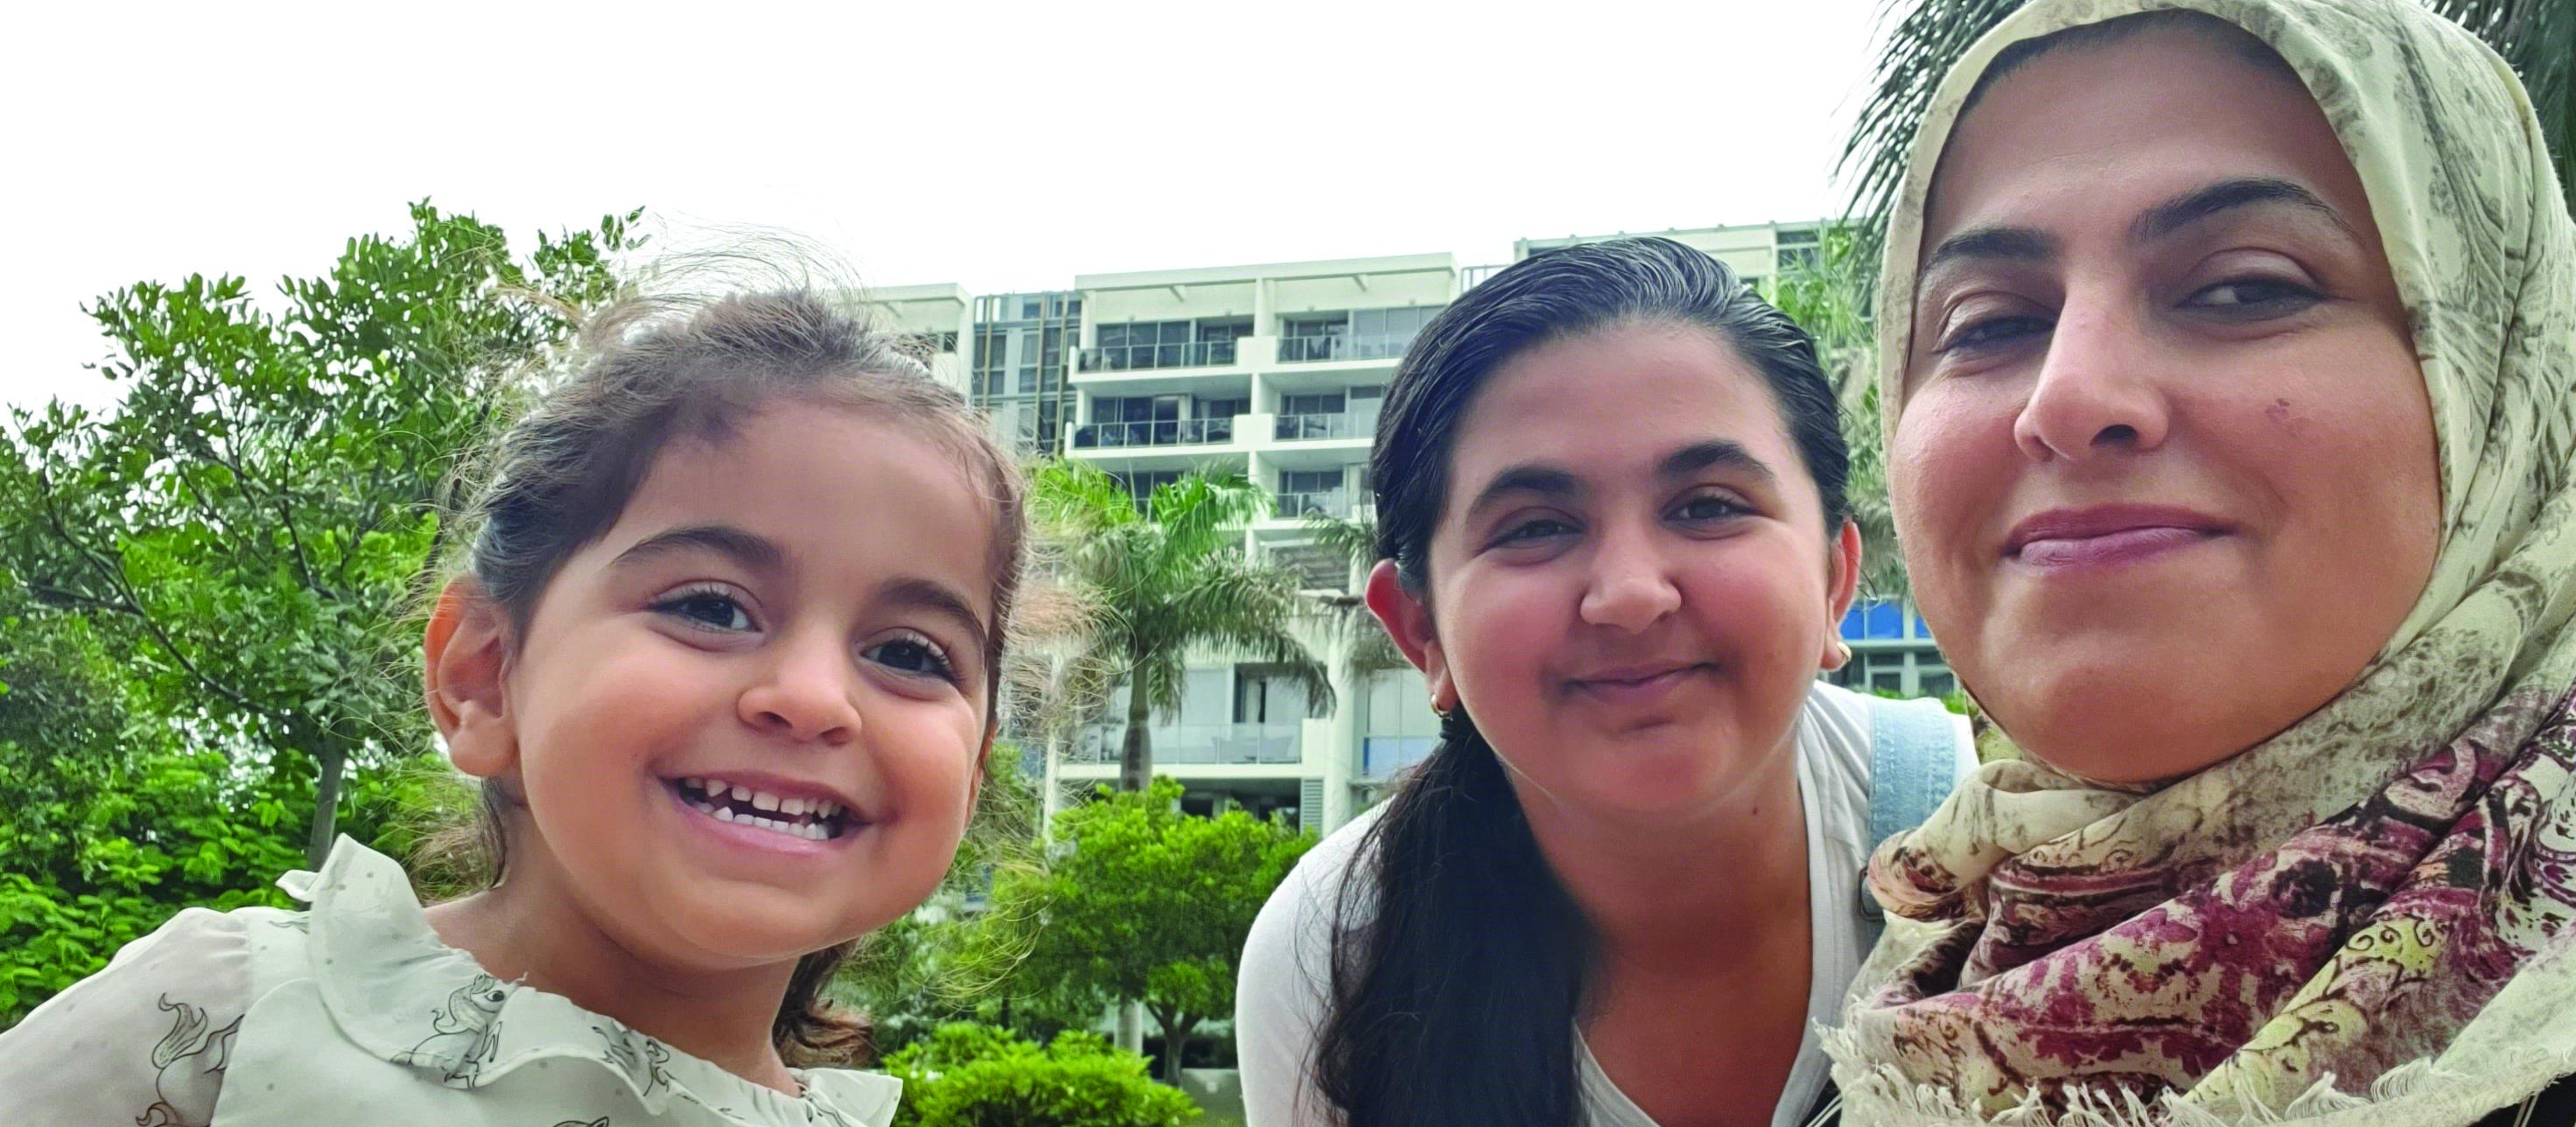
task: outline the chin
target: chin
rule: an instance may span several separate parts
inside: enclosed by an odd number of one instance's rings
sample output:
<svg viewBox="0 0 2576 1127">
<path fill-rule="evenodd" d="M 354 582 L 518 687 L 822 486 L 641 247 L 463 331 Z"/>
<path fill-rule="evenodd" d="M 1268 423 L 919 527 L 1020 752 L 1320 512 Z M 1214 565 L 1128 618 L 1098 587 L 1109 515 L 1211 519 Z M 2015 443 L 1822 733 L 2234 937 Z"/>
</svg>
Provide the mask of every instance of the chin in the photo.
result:
<svg viewBox="0 0 2576 1127">
<path fill-rule="evenodd" d="M 2132 785 L 2169 781 L 2193 774 L 2250 746 L 2260 735 L 2240 737 L 2211 729 L 2213 695 L 2176 683 L 2143 684 L 2137 673 L 2148 664 L 2126 661 L 2115 666 L 2055 669 L 2050 677 L 1992 701 L 1980 698 L 1996 721 L 2024 752 L 2054 768 L 2093 782 Z M 2021 707 L 2015 701 L 2046 701 L 2045 707 Z"/>
</svg>

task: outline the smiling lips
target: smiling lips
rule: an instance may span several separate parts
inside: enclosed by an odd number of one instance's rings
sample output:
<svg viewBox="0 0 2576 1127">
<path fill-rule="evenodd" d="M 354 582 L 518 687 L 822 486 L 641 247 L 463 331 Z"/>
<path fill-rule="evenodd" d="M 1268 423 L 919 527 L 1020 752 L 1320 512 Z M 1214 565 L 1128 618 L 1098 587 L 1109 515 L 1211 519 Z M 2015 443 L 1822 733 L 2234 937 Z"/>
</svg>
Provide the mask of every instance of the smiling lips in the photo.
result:
<svg viewBox="0 0 2576 1127">
<path fill-rule="evenodd" d="M 2211 540 L 2229 531 L 2222 521 L 2196 511 L 2166 506 L 2113 505 L 2079 510 L 2053 510 L 2030 517 L 2014 527 L 2003 545 L 2004 558 L 2035 568 L 2054 570 L 2123 564 Z"/>
<path fill-rule="evenodd" d="M 1630 705 L 1648 703 L 1658 699 L 1678 687 L 1695 674 L 1710 668 L 1706 663 L 1658 662 L 1623 666 L 1593 671 L 1584 676 L 1567 680 L 1570 689 L 1609 703 Z"/>
</svg>

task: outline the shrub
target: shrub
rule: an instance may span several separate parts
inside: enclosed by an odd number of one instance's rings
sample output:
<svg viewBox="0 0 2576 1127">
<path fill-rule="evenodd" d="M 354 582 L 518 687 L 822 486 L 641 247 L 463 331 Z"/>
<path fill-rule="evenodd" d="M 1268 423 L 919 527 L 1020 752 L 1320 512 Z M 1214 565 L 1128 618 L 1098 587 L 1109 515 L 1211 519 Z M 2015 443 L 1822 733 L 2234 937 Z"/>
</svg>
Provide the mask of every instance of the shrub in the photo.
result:
<svg viewBox="0 0 2576 1127">
<path fill-rule="evenodd" d="M 1181 1127 L 1198 1117 L 1197 1107 L 1185 1094 L 1149 1079 L 1145 1058 L 1115 1048 L 1097 1034 L 1078 1030 L 1062 1032 L 1043 1048 L 1004 1029 L 970 1023 L 953 1023 L 887 1057 L 885 1071 L 905 1081 L 903 1099 L 893 1121 L 896 1127 Z"/>
</svg>

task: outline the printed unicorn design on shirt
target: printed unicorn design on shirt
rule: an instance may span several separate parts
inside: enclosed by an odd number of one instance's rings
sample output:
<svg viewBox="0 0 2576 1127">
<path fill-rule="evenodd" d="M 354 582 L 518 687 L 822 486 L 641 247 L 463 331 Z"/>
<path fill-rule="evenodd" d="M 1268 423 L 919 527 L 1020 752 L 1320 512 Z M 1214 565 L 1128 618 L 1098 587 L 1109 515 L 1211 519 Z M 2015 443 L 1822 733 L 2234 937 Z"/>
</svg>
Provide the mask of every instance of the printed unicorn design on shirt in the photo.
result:
<svg viewBox="0 0 2576 1127">
<path fill-rule="evenodd" d="M 489 975 L 479 975 L 450 994 L 442 1008 L 431 1015 L 429 1035 L 397 1057 L 400 1063 L 440 1067 L 447 1082 L 470 1086 L 483 1065 L 489 1062 L 496 1048 L 498 1025 L 496 1018 L 508 996 L 508 988 Z"/>
<path fill-rule="evenodd" d="M 192 1072 L 221 1073 L 227 1068 L 233 1041 L 243 1020 L 240 1015 L 222 1027 L 213 1027 L 205 1008 L 188 1003 L 174 1002 L 164 993 L 156 1004 L 161 1010 L 175 1012 L 173 1029 L 152 1049 L 151 1060 L 156 1070 L 154 1085 L 156 1099 L 135 1122 L 138 1127 L 193 1127 L 172 1101 L 167 1081 Z"/>
</svg>

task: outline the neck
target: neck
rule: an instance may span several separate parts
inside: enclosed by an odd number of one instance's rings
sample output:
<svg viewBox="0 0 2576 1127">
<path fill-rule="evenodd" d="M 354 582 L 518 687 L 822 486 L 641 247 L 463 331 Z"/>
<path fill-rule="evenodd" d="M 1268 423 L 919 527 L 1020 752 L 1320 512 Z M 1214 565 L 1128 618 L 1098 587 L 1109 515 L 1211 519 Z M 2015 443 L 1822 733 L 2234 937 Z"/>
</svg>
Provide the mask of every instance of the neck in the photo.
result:
<svg viewBox="0 0 2576 1127">
<path fill-rule="evenodd" d="M 508 879 L 492 889 L 429 908 L 430 923 L 443 941 L 468 953 L 492 976 L 556 994 L 753 1082 L 793 1094 L 801 1089 L 778 1055 L 770 1032 L 793 969 L 793 962 L 717 971 L 674 967 L 636 953 L 582 912 L 550 854 L 538 847 L 513 849 Z M 521 835 L 520 842 L 533 845 L 533 835 Z"/>
<path fill-rule="evenodd" d="M 1703 808 L 1666 821 L 1649 822 L 1627 813 L 1586 811 L 1559 802 L 1512 776 L 1542 854 L 1595 931 L 1607 961 L 1682 972 L 1732 960 L 1743 951 L 1792 940 L 1803 943 L 1810 926 L 1805 819 L 1796 782 L 1794 736 L 1747 777 Z M 1731 936 L 1727 944 L 1710 943 L 1712 933 Z"/>
</svg>

